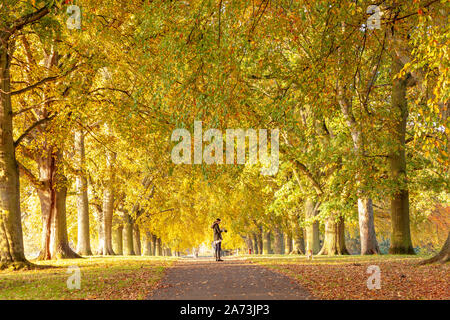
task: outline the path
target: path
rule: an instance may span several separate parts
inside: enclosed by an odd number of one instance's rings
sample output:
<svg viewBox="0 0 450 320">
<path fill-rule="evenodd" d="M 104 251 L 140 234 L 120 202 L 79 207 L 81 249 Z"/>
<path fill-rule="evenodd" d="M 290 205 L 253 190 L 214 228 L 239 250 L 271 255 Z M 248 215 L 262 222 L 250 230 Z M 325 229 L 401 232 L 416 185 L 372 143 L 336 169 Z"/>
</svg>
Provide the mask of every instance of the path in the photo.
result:
<svg viewBox="0 0 450 320">
<path fill-rule="evenodd" d="M 225 258 L 225 262 L 217 262 L 212 259 L 183 259 L 170 268 L 165 276 L 154 291 L 147 298 L 151 300 L 257 300 L 298 300 L 311 299 L 307 290 L 288 277 L 254 264 L 234 258 Z"/>
</svg>

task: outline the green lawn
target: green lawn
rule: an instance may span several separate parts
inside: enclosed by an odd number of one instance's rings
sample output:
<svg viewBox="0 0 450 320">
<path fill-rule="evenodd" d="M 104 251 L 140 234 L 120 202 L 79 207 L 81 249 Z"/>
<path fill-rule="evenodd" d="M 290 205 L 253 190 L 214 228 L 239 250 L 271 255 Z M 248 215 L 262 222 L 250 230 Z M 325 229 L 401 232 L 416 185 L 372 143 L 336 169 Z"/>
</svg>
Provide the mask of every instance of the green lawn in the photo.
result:
<svg viewBox="0 0 450 320">
<path fill-rule="evenodd" d="M 165 268 L 171 265 L 178 258 L 167 257 L 115 256 L 110 257 L 87 257 L 83 259 L 69 259 L 49 261 L 33 261 L 36 265 L 52 267 L 42 269 L 14 271 L 0 271 L 0 299 L 4 300 L 17 299 L 144 299 L 164 273 Z M 69 266 L 75 266 L 79 267 L 81 278 L 81 289 L 69 289 L 66 282 L 73 273 L 68 273 Z"/>
</svg>

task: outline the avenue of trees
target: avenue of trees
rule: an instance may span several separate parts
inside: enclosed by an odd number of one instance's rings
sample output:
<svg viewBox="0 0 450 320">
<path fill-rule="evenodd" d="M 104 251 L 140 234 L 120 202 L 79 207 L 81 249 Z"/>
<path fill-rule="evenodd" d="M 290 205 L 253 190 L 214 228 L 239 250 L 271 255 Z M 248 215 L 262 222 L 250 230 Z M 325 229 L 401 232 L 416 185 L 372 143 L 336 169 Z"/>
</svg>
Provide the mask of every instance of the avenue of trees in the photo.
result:
<svg viewBox="0 0 450 320">
<path fill-rule="evenodd" d="M 352 228 L 361 255 L 381 254 L 381 233 L 389 239 L 389 254 L 414 254 L 420 238 L 429 237 L 442 251 L 427 262 L 449 261 L 449 105 L 450 29 L 448 21 L 450 2 L 445 0 L 361 1 L 339 0 L 314 1 L 294 0 L 194 0 L 190 1 L 104 0 L 2 0 L 0 7 L 0 266 L 29 266 L 24 247 L 38 248 L 41 260 L 73 258 L 90 255 L 175 255 L 211 240 L 211 222 L 220 216 L 230 231 L 226 236 L 225 247 L 252 249 L 254 253 L 281 253 L 337 255 L 350 253 L 345 237 Z M 235 128 L 280 129 L 278 174 L 270 176 L 260 175 L 260 165 L 173 164 L 171 133 L 179 127 L 193 132 L 194 121 L 203 121 L 203 130 Z M 67 28 L 67 7 L 73 3 L 81 8 L 81 29 Z M 368 6 L 377 4 L 382 12 L 379 28 L 367 28 Z M 420 228 L 434 216 L 439 230 Z"/>
</svg>

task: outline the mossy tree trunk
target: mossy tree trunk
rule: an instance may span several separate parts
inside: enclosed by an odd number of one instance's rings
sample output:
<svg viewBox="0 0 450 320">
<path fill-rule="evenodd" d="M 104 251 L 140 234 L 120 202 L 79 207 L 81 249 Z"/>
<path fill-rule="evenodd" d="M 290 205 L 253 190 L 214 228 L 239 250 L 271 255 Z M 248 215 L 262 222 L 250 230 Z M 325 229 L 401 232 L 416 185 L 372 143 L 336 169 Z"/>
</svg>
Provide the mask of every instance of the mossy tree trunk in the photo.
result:
<svg viewBox="0 0 450 320">
<path fill-rule="evenodd" d="M 332 217 L 327 218 L 325 225 L 325 234 L 323 246 L 318 255 L 330 255 L 328 256 L 337 255 L 348 255 L 349 253 L 346 248 L 345 243 L 345 225 L 344 221 L 342 217 L 330 216 Z"/>
<path fill-rule="evenodd" d="M 391 177 L 398 187 L 391 198 L 391 236 L 389 254 L 414 254 L 414 250 L 412 245 L 410 229 L 409 204 L 409 194 L 407 182 L 405 139 L 408 114 L 407 100 L 406 96 L 407 86 L 407 80 L 405 76 L 404 78 L 397 78 L 393 80 L 391 99 L 392 109 L 392 118 L 395 120 L 392 126 L 394 131 L 392 134 L 392 140 L 395 146 L 389 154 L 390 174 Z M 392 76 L 393 78 L 402 70 L 403 66 L 399 59 L 394 57 L 392 64 Z"/>
<path fill-rule="evenodd" d="M 13 50 L 9 40 L 9 35 L 0 30 L 0 172 L 1 170 L 0 179 L 0 268 L 5 267 L 11 264 L 28 264 L 24 254 L 23 235 L 21 222 L 20 199 L 19 176 L 18 168 L 15 156 L 15 150 L 13 136 L 13 131 L 12 116 L 10 67 Z"/>
</svg>

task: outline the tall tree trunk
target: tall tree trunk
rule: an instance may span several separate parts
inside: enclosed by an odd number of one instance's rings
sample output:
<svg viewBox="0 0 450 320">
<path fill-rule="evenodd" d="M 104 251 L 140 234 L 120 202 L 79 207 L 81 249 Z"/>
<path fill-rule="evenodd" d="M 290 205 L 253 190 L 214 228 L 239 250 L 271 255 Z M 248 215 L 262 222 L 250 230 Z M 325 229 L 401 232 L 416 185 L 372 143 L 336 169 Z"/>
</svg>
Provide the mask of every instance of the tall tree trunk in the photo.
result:
<svg viewBox="0 0 450 320">
<path fill-rule="evenodd" d="M 144 241 L 143 239 L 144 247 L 142 255 L 151 256 L 153 255 L 152 250 L 152 237 L 151 233 L 147 231 L 144 235 Z"/>
<path fill-rule="evenodd" d="M 303 230 L 300 226 L 297 219 L 293 226 L 293 245 L 290 254 L 303 254 L 305 253 L 304 234 Z"/>
<path fill-rule="evenodd" d="M 432 258 L 421 261 L 420 264 L 426 264 L 438 262 L 443 263 L 449 262 L 450 260 L 450 231 L 449 231 L 446 242 L 444 244 L 440 252 Z"/>
<path fill-rule="evenodd" d="M 157 250 L 156 248 L 157 246 L 157 237 L 156 235 L 152 235 L 152 255 L 155 256 L 157 255 L 157 251 L 156 253 Z"/>
<path fill-rule="evenodd" d="M 23 238 L 21 221 L 20 202 L 19 174 L 15 156 L 15 151 L 13 137 L 12 110 L 11 100 L 10 71 L 10 66 L 12 54 L 12 48 L 9 47 L 10 42 L 2 36 L 0 39 L 0 173 L 0 269 L 14 263 L 18 266 L 23 266 L 28 264 L 24 254 Z"/>
<path fill-rule="evenodd" d="M 156 245 L 156 254 L 157 256 L 161 256 L 163 255 L 163 251 L 161 238 L 157 238 Z"/>
<path fill-rule="evenodd" d="M 134 224 L 133 233 L 133 241 L 134 251 L 136 255 L 141 255 L 141 241 L 140 232 L 139 228 L 137 224 Z"/>
<path fill-rule="evenodd" d="M 113 190 L 114 182 L 114 163 L 116 158 L 116 154 L 112 152 L 108 151 L 107 154 L 107 163 L 109 174 L 108 180 L 105 186 L 103 198 L 103 224 L 104 240 L 103 244 L 104 246 L 103 251 L 103 255 L 114 255 L 114 251 L 112 249 L 112 223 L 114 207 L 114 188 Z"/>
<path fill-rule="evenodd" d="M 407 183 L 406 158 L 405 145 L 406 126 L 408 115 L 406 92 L 407 88 L 407 78 L 394 78 L 404 66 L 398 59 L 394 58 L 392 64 L 392 74 L 393 82 L 391 99 L 392 101 L 392 113 L 395 120 L 393 125 L 394 131 L 392 136 L 392 140 L 395 145 L 394 149 L 389 153 L 390 175 L 398 187 L 395 191 L 391 199 L 391 236 L 389 254 L 415 254 L 412 244 L 410 229 L 409 206 L 409 193 Z"/>
<path fill-rule="evenodd" d="M 360 197 L 358 200 L 358 207 L 359 225 L 360 235 L 361 251 L 361 255 L 380 254 L 379 246 L 376 237 L 375 229 L 374 224 L 374 217 L 372 199 Z"/>
<path fill-rule="evenodd" d="M 274 254 L 282 254 L 284 253 L 283 249 L 284 245 L 283 240 L 283 233 L 280 227 L 279 226 L 275 228 L 274 237 Z"/>
<path fill-rule="evenodd" d="M 125 214 L 125 223 L 123 233 L 124 255 L 135 255 L 134 249 L 133 232 L 133 223 L 132 219 L 129 214 Z"/>
<path fill-rule="evenodd" d="M 37 190 L 40 201 L 41 207 L 43 227 L 41 252 L 38 258 L 42 260 L 68 258 L 81 258 L 69 246 L 68 242 L 66 218 L 67 178 L 62 174 L 61 159 L 62 155 L 60 151 L 54 151 L 54 148 L 46 145 L 44 155 L 38 159 L 39 179 L 41 183 L 42 187 Z"/>
<path fill-rule="evenodd" d="M 272 254 L 271 236 L 271 232 L 269 231 L 265 232 L 264 231 L 263 246 L 263 254 Z"/>
<path fill-rule="evenodd" d="M 263 230 L 261 225 L 257 234 L 258 251 L 258 254 L 263 254 Z"/>
<path fill-rule="evenodd" d="M 258 242 L 258 238 L 257 233 L 253 233 L 251 234 L 252 238 L 252 241 L 254 250 L 254 254 L 260 254 L 260 248 Z"/>
<path fill-rule="evenodd" d="M 306 251 L 304 252 L 308 252 L 311 250 L 313 254 L 317 254 L 320 250 L 319 231 L 319 222 L 315 221 L 307 225 L 305 229 L 306 229 Z M 318 213 L 315 207 L 316 203 L 311 199 L 307 199 L 305 203 L 305 211 L 307 219 L 313 219 Z"/>
<path fill-rule="evenodd" d="M 285 236 L 285 254 L 290 254 L 293 250 L 293 244 L 292 237 L 290 233 L 286 233 Z"/>
<path fill-rule="evenodd" d="M 76 177 L 77 206 L 78 220 L 78 233 L 77 250 L 78 254 L 88 256 L 92 254 L 90 243 L 89 209 L 88 196 L 88 186 L 84 168 L 85 157 L 84 134 L 81 130 L 75 132 L 75 148 L 77 167 L 79 173 Z"/>
<path fill-rule="evenodd" d="M 123 255 L 123 225 L 119 225 L 118 227 L 114 229 L 113 234 L 113 251 L 118 255 Z"/>
<path fill-rule="evenodd" d="M 104 218 L 103 209 L 101 205 L 96 205 L 97 217 L 98 240 L 97 253 L 97 255 L 104 255 L 105 242 L 104 223 Z"/>
<path fill-rule="evenodd" d="M 245 242 L 247 247 L 246 250 L 247 248 L 246 254 L 250 254 L 248 253 L 254 254 L 256 253 L 254 247 L 253 243 L 252 236 L 253 235 L 249 234 L 245 237 Z"/>
<path fill-rule="evenodd" d="M 346 250 L 345 242 L 345 224 L 343 218 L 341 217 L 336 218 L 335 216 L 330 216 L 332 217 L 327 218 L 325 226 L 325 234 L 323 246 L 318 255 L 346 255 L 350 253 Z"/>
</svg>

